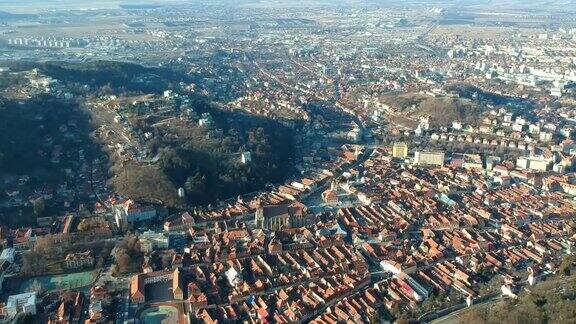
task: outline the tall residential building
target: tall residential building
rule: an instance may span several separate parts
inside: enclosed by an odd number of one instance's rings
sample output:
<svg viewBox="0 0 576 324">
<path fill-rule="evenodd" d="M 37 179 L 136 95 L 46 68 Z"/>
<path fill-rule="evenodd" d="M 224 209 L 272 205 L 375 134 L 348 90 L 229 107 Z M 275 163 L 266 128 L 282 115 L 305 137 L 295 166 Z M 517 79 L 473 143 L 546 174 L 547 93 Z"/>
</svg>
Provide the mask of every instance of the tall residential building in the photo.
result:
<svg viewBox="0 0 576 324">
<path fill-rule="evenodd" d="M 419 151 L 415 152 L 414 160 L 414 164 L 419 165 L 439 166 L 440 167 L 444 165 L 444 152 L 430 152 Z"/>
<path fill-rule="evenodd" d="M 404 159 L 407 157 L 408 153 L 408 148 L 407 144 L 403 143 L 396 143 L 393 145 L 392 154 L 394 158 L 397 158 Z"/>
<path fill-rule="evenodd" d="M 549 170 L 553 163 L 552 159 L 541 158 L 537 157 L 519 157 L 516 162 L 516 168 L 523 170 L 525 169 L 537 171 L 545 171 Z"/>
<path fill-rule="evenodd" d="M 22 294 L 9 296 L 5 306 L 6 314 L 11 318 L 15 317 L 17 314 L 21 314 L 25 315 L 27 314 L 36 315 L 37 292 L 30 292 L 28 293 L 24 293 Z"/>
</svg>

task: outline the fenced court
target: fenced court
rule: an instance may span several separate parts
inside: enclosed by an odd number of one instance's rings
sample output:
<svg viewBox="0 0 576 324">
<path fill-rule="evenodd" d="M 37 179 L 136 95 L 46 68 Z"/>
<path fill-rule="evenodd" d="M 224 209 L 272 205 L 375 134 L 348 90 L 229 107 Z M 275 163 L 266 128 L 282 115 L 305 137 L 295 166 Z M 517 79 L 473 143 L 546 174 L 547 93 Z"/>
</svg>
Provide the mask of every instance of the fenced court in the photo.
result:
<svg viewBox="0 0 576 324">
<path fill-rule="evenodd" d="M 20 292 L 35 291 L 49 292 L 51 291 L 67 289 L 74 289 L 87 286 L 93 283 L 97 276 L 98 271 L 91 270 L 82 272 L 58 275 L 54 275 L 40 276 L 26 279 L 20 284 Z"/>
</svg>

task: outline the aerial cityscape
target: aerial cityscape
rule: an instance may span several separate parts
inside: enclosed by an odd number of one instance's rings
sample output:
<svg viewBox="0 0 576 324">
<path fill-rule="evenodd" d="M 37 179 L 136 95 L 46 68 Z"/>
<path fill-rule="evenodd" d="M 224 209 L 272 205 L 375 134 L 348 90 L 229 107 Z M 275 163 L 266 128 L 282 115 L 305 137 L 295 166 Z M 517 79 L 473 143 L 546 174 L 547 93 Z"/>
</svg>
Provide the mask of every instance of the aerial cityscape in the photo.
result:
<svg viewBox="0 0 576 324">
<path fill-rule="evenodd" d="M 0 323 L 113 323 L 117 324 L 204 323 L 435 323 L 576 323 L 576 0 L 53 0 L 4 0 L 0 2 Z"/>
</svg>

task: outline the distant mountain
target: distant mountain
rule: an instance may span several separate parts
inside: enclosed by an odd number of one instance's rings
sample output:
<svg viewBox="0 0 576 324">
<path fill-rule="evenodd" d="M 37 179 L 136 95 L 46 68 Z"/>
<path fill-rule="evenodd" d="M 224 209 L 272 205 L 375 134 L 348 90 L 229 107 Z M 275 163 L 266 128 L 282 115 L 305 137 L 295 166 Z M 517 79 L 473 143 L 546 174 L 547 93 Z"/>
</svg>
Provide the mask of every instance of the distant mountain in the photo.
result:
<svg viewBox="0 0 576 324">
<path fill-rule="evenodd" d="M 199 7 L 220 6 L 266 8 L 279 8 L 330 7 L 367 7 L 425 7 L 432 6 L 449 7 L 461 9 L 468 7 L 480 7 L 486 9 L 534 9 L 539 8 L 572 10 L 576 9 L 576 0 L 451 0 L 326 0 L 100 0 L 96 1 L 86 0 L 29 0 L 25 1 L 17 0 L 0 0 L 3 9 L 15 12 L 37 12 L 48 9 L 71 10 L 77 10 L 89 8 L 100 9 L 148 10 L 171 6 L 184 6 Z M 11 14 L 3 10 L 0 14 L 0 20 L 29 18 L 25 16 Z"/>
<path fill-rule="evenodd" d="M 3 20 L 9 20 L 26 19 L 33 18 L 37 17 L 35 15 L 27 14 L 15 14 L 5 11 L 0 10 L 0 21 Z"/>
<path fill-rule="evenodd" d="M 204 0 L 206 1 L 197 0 L 195 1 L 183 1 L 183 3 L 198 5 L 206 5 L 252 7 L 270 8 L 279 7 L 288 7 L 292 8 L 305 7 L 326 7 L 333 6 L 356 7 L 421 7 L 436 6 L 456 8 L 477 7 L 492 9 L 499 9 L 503 8 L 512 9 L 534 9 L 538 8 L 549 9 L 553 9 L 562 8 L 571 10 L 576 8 L 576 0 L 474 0 L 404 0 L 400 1 L 396 0 Z"/>
</svg>

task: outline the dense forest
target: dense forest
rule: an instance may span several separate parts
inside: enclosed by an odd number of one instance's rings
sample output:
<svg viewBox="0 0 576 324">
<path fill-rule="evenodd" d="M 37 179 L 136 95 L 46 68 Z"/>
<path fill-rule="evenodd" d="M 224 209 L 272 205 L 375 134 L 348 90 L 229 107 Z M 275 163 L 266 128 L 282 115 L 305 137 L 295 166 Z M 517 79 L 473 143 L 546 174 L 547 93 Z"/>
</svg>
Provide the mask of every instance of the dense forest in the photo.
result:
<svg viewBox="0 0 576 324">
<path fill-rule="evenodd" d="M 159 158 L 155 166 L 133 163 L 117 168 L 115 185 L 118 191 L 129 196 L 152 202 L 159 201 L 173 205 L 178 205 L 182 202 L 175 197 L 176 189 L 182 187 L 186 192 L 185 205 L 204 205 L 261 189 L 268 183 L 276 183 L 282 181 L 293 172 L 293 131 L 275 121 L 238 112 L 233 112 L 215 109 L 205 99 L 199 99 L 192 104 L 198 111 L 211 113 L 215 123 L 222 132 L 222 136 L 212 136 L 203 128 L 189 125 L 184 128 L 154 129 L 147 123 L 138 123 L 143 131 L 156 132 L 155 136 L 149 143 L 151 153 Z M 245 164 L 241 163 L 241 152 L 250 152 L 252 162 Z"/>
<path fill-rule="evenodd" d="M 79 63 L 75 62 L 39 62 L 17 61 L 2 62 L 2 66 L 8 67 L 13 71 L 26 71 L 36 68 L 44 74 L 71 86 L 80 85 L 78 92 L 82 89 L 95 93 L 122 93 L 127 92 L 160 93 L 175 86 L 172 82 L 188 82 L 192 80 L 184 73 L 168 69 L 152 67 L 145 67 L 137 64 L 113 61 L 95 61 Z"/>
<path fill-rule="evenodd" d="M 0 96 L 0 139 L 0 211 L 0 225 L 21 226 L 34 224 L 37 217 L 58 213 L 58 202 L 41 200 L 41 194 L 50 194 L 59 189 L 69 189 L 76 185 L 71 174 L 79 172 L 83 166 L 91 165 L 94 158 L 100 158 L 104 161 L 100 145 L 94 142 L 90 136 L 91 129 L 89 116 L 81 110 L 74 103 L 64 102 L 50 95 L 43 95 L 25 100 L 13 100 Z M 75 198 L 87 198 L 88 192 L 82 191 L 75 194 Z M 16 200 L 26 203 L 24 207 L 17 207 Z M 15 197 L 8 196 L 15 192 L 20 193 Z M 12 85 L 16 84 L 20 81 L 16 79 Z"/>
<path fill-rule="evenodd" d="M 166 136 L 157 136 L 152 148 L 160 157 L 159 163 L 173 183 L 185 188 L 189 202 L 203 204 L 212 202 L 216 199 L 223 199 L 260 189 L 267 183 L 280 182 L 291 173 L 293 146 L 292 130 L 274 121 L 237 112 L 230 112 L 218 110 L 210 110 L 216 124 L 223 130 L 224 136 L 208 138 L 202 130 L 191 128 L 184 130 L 187 135 L 174 138 Z M 250 152 L 252 162 L 245 164 L 241 163 L 241 152 Z M 207 103 L 195 102 L 196 108 Z"/>
<path fill-rule="evenodd" d="M 52 96 L 44 96 L 34 99 L 18 102 L 2 98 L 0 104 L 0 109 L 2 113 L 0 120 L 0 147 L 0 170 L 5 173 L 15 173 L 20 174 L 35 171 L 44 173 L 48 176 L 61 177 L 65 167 L 69 167 L 72 165 L 65 163 L 61 165 L 50 162 L 50 152 L 46 149 L 57 146 L 64 149 L 64 155 L 75 155 L 81 149 L 91 156 L 96 153 L 89 137 L 90 129 L 88 116 L 78 109 L 75 105 L 62 102 Z M 68 136 L 63 135 L 68 132 Z"/>
</svg>

